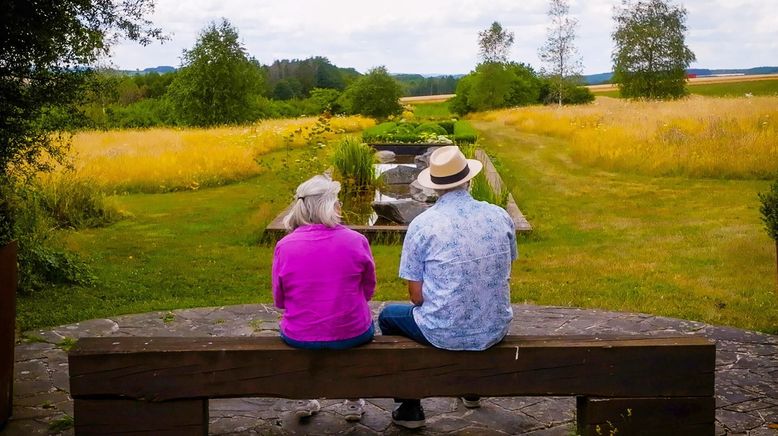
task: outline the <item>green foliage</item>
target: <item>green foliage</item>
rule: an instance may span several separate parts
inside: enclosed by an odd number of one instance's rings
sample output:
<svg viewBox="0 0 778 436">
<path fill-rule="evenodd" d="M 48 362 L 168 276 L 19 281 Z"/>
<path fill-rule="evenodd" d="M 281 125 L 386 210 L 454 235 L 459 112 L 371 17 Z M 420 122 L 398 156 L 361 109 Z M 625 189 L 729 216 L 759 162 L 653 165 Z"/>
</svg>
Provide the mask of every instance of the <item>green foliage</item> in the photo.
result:
<svg viewBox="0 0 778 436">
<path fill-rule="evenodd" d="M 594 101 L 595 95 L 585 86 L 579 86 L 576 82 L 571 80 L 565 81 L 561 84 L 562 89 L 560 92 L 560 84 L 552 79 L 544 79 L 541 84 L 540 97 L 541 102 L 548 104 L 560 104 L 559 96 L 561 92 L 562 97 L 561 104 L 570 104 L 574 105 L 579 104 L 586 104 Z"/>
<path fill-rule="evenodd" d="M 424 122 L 426 123 L 419 124 L 414 130 L 415 133 L 431 133 L 437 135 L 447 135 L 448 133 L 445 128 L 441 127 L 438 123 L 432 122 Z"/>
<path fill-rule="evenodd" d="M 61 161 L 64 155 L 54 132 L 63 129 L 63 124 L 41 121 L 55 106 L 63 113 L 75 113 L 78 103 L 84 98 L 89 71 L 83 67 L 91 65 L 102 55 L 107 52 L 114 41 L 123 36 L 145 44 L 161 37 L 161 30 L 151 27 L 151 23 L 145 19 L 153 4 L 153 0 L 125 0 L 111 1 L 89 0 L 45 0 L 34 2 L 10 0 L 3 4 L 3 29 L 0 46 L 0 119 L 4 125 L 0 132 L 0 177 L 20 177 L 25 169 L 28 173 L 48 169 L 52 161 Z M 15 174 L 8 174 L 12 166 Z"/>
<path fill-rule="evenodd" d="M 332 156 L 332 162 L 343 185 L 346 192 L 363 191 L 372 186 L 375 179 L 375 171 L 374 167 L 375 159 L 375 150 L 355 137 L 351 136 L 346 136 L 338 143 Z"/>
<path fill-rule="evenodd" d="M 537 103 L 540 97 L 541 82 L 532 68 L 526 65 L 517 63 L 492 63 L 479 64 L 475 71 L 462 78 L 459 83 L 456 95 L 451 102 L 451 110 L 460 115 L 475 111 L 481 111 L 505 107 L 527 105 Z"/>
<path fill-rule="evenodd" d="M 614 68 L 613 82 L 618 84 L 622 95 L 627 98 L 672 99 L 686 95 L 686 69 L 695 59 L 695 54 L 685 45 L 686 19 L 686 9 L 667 0 L 624 0 L 621 8 L 617 9 L 614 15 L 616 29 L 613 33 L 615 48 L 612 57 Z"/>
<path fill-rule="evenodd" d="M 363 115 L 376 118 L 385 118 L 391 115 L 397 115 L 403 111 L 398 99 L 402 96 L 402 87 L 396 80 L 389 75 L 384 66 L 371 69 L 368 74 L 358 79 L 347 88 L 341 101 L 344 107 L 346 107 L 349 113 Z"/>
<path fill-rule="evenodd" d="M 505 208 L 507 202 L 509 191 L 503 188 L 500 192 L 496 192 L 491 186 L 486 178 L 485 174 L 482 172 L 471 180 L 470 191 L 472 197 L 477 200 L 486 202 Z"/>
<path fill-rule="evenodd" d="M 478 138 L 478 133 L 472 126 L 469 122 L 463 120 L 459 120 L 454 123 L 453 129 L 454 133 L 454 141 L 458 144 L 472 144 L 476 142 Z"/>
<path fill-rule="evenodd" d="M 181 122 L 186 125 L 207 126 L 252 121 L 254 110 L 251 106 L 263 89 L 263 73 L 257 62 L 248 57 L 240 42 L 237 30 L 225 19 L 218 23 L 210 23 L 200 34 L 198 40 L 193 48 L 184 52 L 184 65 L 178 72 L 168 91 L 168 95 Z"/>
<path fill-rule="evenodd" d="M 363 141 L 369 143 L 419 143 L 440 142 L 445 139 L 447 142 L 466 143 L 476 142 L 477 134 L 470 124 L 465 121 L 450 121 L 416 123 L 406 121 L 398 122 L 385 122 L 364 130 L 362 136 Z"/>
<path fill-rule="evenodd" d="M 768 192 L 758 194 L 761 203 L 760 208 L 761 218 L 768 235 L 778 243 L 778 179 L 771 186 Z"/>
</svg>

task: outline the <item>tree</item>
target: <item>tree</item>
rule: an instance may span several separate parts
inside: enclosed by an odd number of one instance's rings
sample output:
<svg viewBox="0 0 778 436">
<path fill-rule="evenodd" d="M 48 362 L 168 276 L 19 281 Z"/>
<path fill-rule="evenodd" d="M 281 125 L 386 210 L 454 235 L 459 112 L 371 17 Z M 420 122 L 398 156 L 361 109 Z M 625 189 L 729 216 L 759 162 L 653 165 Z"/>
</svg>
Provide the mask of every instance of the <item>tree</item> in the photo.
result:
<svg viewBox="0 0 778 436">
<path fill-rule="evenodd" d="M 168 90 L 168 94 L 178 117 L 182 123 L 189 125 L 202 126 L 245 122 L 251 120 L 256 98 L 263 90 L 263 73 L 258 63 L 247 55 L 245 50 L 239 41 L 238 32 L 225 18 L 218 23 L 212 22 L 202 30 L 194 47 L 190 50 L 184 50 L 182 66 Z"/>
<path fill-rule="evenodd" d="M 760 209 L 761 217 L 768 235 L 775 241 L 777 257 L 778 260 L 778 181 L 775 181 L 771 186 L 770 191 L 765 193 L 759 193 L 758 196 L 761 202 Z"/>
<path fill-rule="evenodd" d="M 686 19 L 686 9 L 667 0 L 623 0 L 622 6 L 614 10 L 614 17 L 616 28 L 612 35 L 616 44 L 612 57 L 614 64 L 614 72 L 613 81 L 618 84 L 622 95 L 629 98 L 641 98 L 656 99 L 679 98 L 686 94 L 686 69 L 695 59 L 695 54 L 685 45 Z"/>
<path fill-rule="evenodd" d="M 392 77 L 388 73 L 385 67 L 381 66 L 369 70 L 366 75 L 361 77 L 351 84 L 346 90 L 343 97 L 343 102 L 350 112 L 376 118 L 384 118 L 390 115 L 400 114 L 403 110 L 399 100 L 403 93 L 402 86 Z"/>
<path fill-rule="evenodd" d="M 548 66 L 547 71 L 551 85 L 552 95 L 561 107 L 566 92 L 570 87 L 566 85 L 582 73 L 582 66 L 578 50 L 574 43 L 576 27 L 578 23 L 576 19 L 569 16 L 569 5 L 567 0 L 550 0 L 548 13 L 551 23 L 547 29 L 547 40 L 539 50 L 539 57 Z"/>
<path fill-rule="evenodd" d="M 65 125 L 49 116 L 52 112 L 76 114 L 78 104 L 86 94 L 85 83 L 90 74 L 89 67 L 109 52 L 112 43 L 123 37 L 145 45 L 156 39 L 164 39 L 161 30 L 153 27 L 145 17 L 153 11 L 154 0 L 42 0 L 34 2 L 23 0 L 10 0 L 3 3 L 0 40 L 0 188 L 5 188 L 0 201 L 0 228 L 0 238 L 9 239 L 11 223 L 7 189 L 14 181 L 41 170 L 49 169 L 52 163 L 61 162 L 67 151 L 54 133 L 63 131 Z"/>
<path fill-rule="evenodd" d="M 538 103 L 541 90 L 541 81 L 529 66 L 519 63 L 492 63 L 479 64 L 475 71 L 460 79 L 456 91 L 456 95 L 450 103 L 450 107 L 453 112 L 462 115 L 474 111 L 480 111 L 513 106 L 519 106 Z"/>
<path fill-rule="evenodd" d="M 503 29 L 501 25 L 496 21 L 492 23 L 489 29 L 478 32 L 479 56 L 483 63 L 497 62 L 495 63 L 504 63 L 508 61 L 508 56 L 510 48 L 514 41 L 514 34 Z"/>
</svg>

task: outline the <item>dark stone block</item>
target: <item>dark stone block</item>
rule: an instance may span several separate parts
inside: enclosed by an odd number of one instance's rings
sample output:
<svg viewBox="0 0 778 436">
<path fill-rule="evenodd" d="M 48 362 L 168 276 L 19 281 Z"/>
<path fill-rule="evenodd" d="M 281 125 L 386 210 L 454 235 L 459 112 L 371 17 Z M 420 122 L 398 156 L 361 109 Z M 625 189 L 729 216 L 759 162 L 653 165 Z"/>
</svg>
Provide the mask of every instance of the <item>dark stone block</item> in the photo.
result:
<svg viewBox="0 0 778 436">
<path fill-rule="evenodd" d="M 394 202 L 374 202 L 372 206 L 374 210 L 380 217 L 393 222 L 406 225 L 410 223 L 413 219 L 427 209 L 430 205 L 412 200 L 402 200 Z"/>
</svg>

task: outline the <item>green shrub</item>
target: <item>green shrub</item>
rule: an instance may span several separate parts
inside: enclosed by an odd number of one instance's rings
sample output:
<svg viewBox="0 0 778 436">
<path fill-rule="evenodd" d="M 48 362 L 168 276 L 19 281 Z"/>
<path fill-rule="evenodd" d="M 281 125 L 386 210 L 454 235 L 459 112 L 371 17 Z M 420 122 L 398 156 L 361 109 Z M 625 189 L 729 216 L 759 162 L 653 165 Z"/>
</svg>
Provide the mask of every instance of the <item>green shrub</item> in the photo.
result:
<svg viewBox="0 0 778 436">
<path fill-rule="evenodd" d="M 413 131 L 420 134 L 425 133 L 439 135 L 446 135 L 448 132 L 442 127 L 438 123 L 432 122 L 426 122 L 417 126 Z"/>
<path fill-rule="evenodd" d="M 478 137 L 477 131 L 472 127 L 469 122 L 463 120 L 459 120 L 454 123 L 454 141 L 458 144 L 471 144 L 475 143 Z"/>
<path fill-rule="evenodd" d="M 31 187 L 17 187 L 10 202 L 12 215 L 14 223 L 14 235 L 19 245 L 18 257 L 19 263 L 19 287 L 21 292 L 29 292 L 40 288 L 49 283 L 56 283 L 90 285 L 94 282 L 95 278 L 86 264 L 75 255 L 64 250 L 59 241 L 54 237 L 56 226 L 55 222 L 44 208 L 41 199 L 41 193 L 32 185 Z"/>
<path fill-rule="evenodd" d="M 374 167 L 375 159 L 375 150 L 355 137 L 351 136 L 347 136 L 342 139 L 336 147 L 332 157 L 332 161 L 337 171 L 346 190 L 363 190 L 373 185 L 375 178 L 375 171 Z"/>
<path fill-rule="evenodd" d="M 454 130 L 454 125 L 456 121 L 457 120 L 444 120 L 442 121 L 437 121 L 437 124 L 445 130 L 447 135 L 451 135 L 455 133 Z"/>
</svg>

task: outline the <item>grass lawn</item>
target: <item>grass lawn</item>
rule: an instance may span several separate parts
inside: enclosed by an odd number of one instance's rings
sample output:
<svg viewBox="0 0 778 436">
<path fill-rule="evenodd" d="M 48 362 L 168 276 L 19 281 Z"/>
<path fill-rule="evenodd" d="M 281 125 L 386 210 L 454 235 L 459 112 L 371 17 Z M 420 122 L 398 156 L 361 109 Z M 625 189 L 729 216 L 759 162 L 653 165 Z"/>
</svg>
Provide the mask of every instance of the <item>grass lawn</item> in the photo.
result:
<svg viewBox="0 0 778 436">
<path fill-rule="evenodd" d="M 692 179 L 676 177 L 660 178 L 608 172 L 581 166 L 571 161 L 566 141 L 537 135 L 524 134 L 499 122 L 473 121 L 490 151 L 498 156 L 503 173 L 520 207 L 535 229 L 533 235 L 520 243 L 520 257 L 513 269 L 512 298 L 517 302 L 642 312 L 778 333 L 778 312 L 775 271 L 775 246 L 763 229 L 759 217 L 757 192 L 768 190 L 769 182 Z"/>
<path fill-rule="evenodd" d="M 441 119 L 450 118 L 454 115 L 449 111 L 449 102 L 437 102 L 435 103 L 424 103 L 412 104 L 414 111 L 414 117 L 422 119 Z"/>
<path fill-rule="evenodd" d="M 775 248 L 760 224 L 756 193 L 767 189 L 770 182 L 648 177 L 602 171 L 578 165 L 570 159 L 566 141 L 522 133 L 501 123 L 478 121 L 473 124 L 481 132 L 484 146 L 493 153 L 520 207 L 536 229 L 532 236 L 520 239 L 520 260 L 513 266 L 512 301 L 650 313 L 778 333 L 778 310 L 775 277 Z M 18 298 L 18 324 L 23 330 L 121 314 L 194 307 L 269 302 L 272 247 L 257 244 L 263 226 L 288 204 L 294 183 L 279 176 L 278 161 L 284 152 L 275 152 L 262 159 L 267 169 L 252 179 L 226 186 L 179 193 L 123 195 L 115 199 L 132 216 L 107 228 L 61 234 L 68 246 L 89 260 L 99 280 L 95 287 L 56 287 Z M 379 281 L 376 300 L 406 300 L 404 284 L 397 278 L 400 246 L 373 246 Z"/>
</svg>

